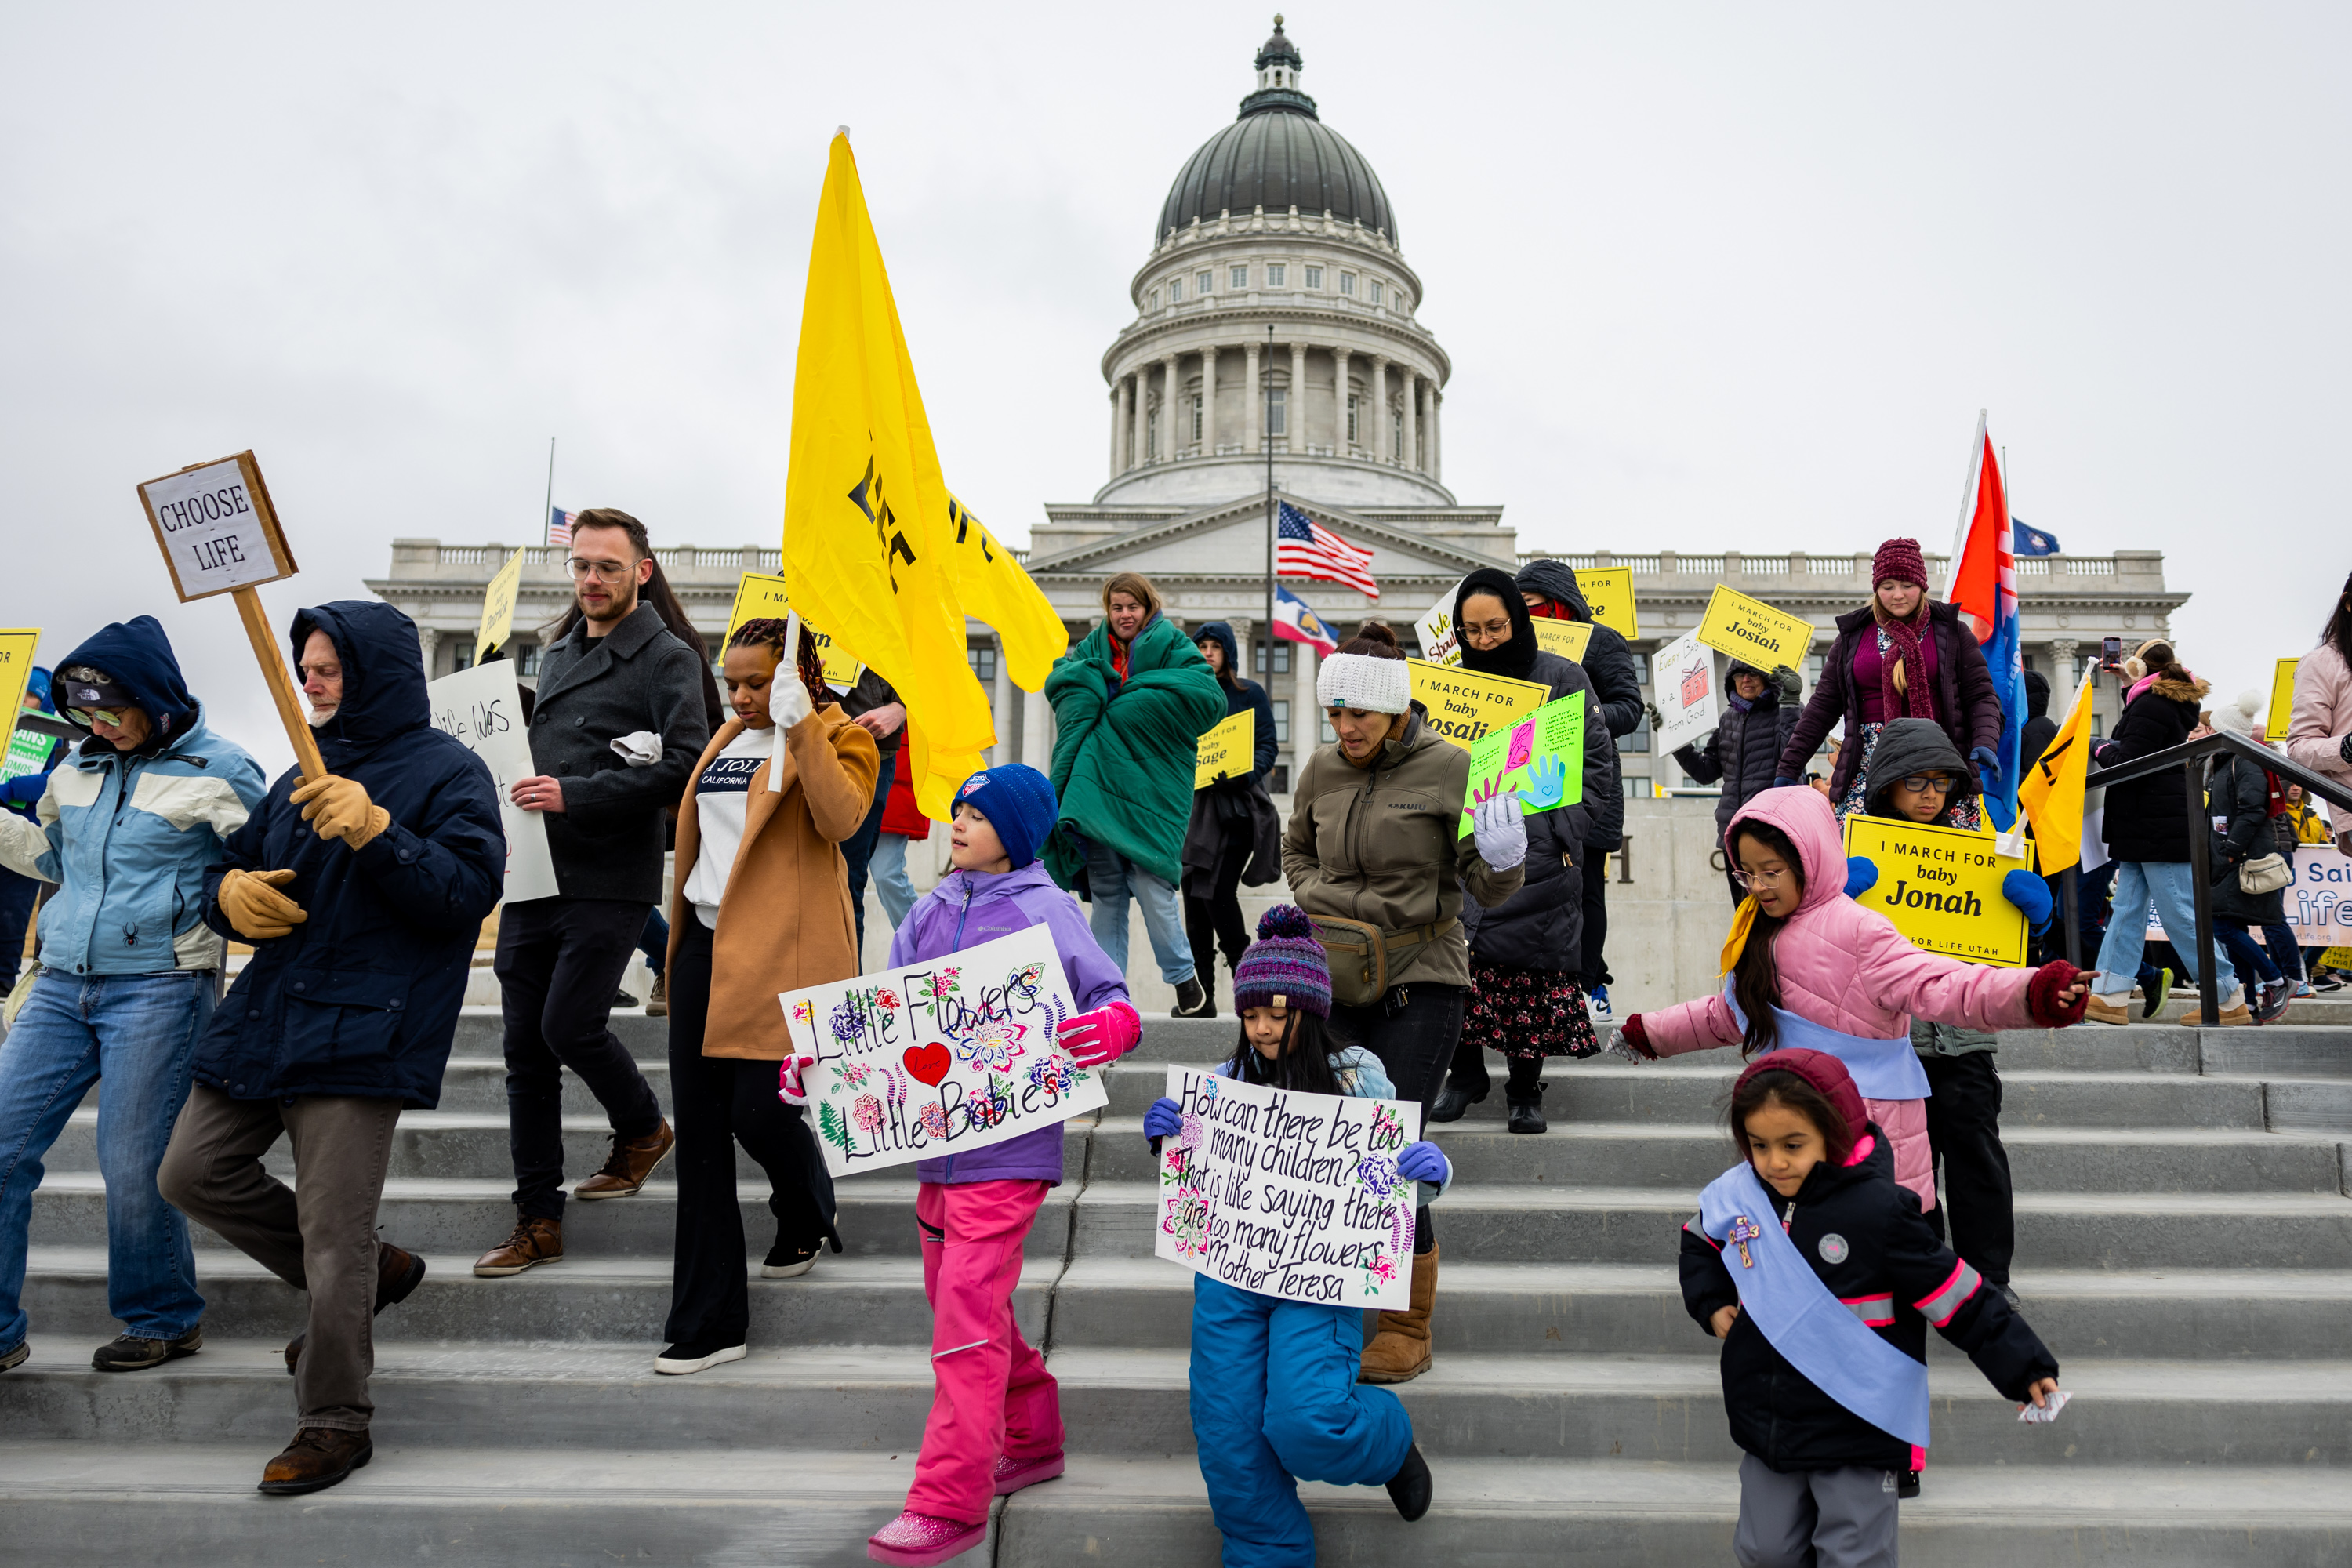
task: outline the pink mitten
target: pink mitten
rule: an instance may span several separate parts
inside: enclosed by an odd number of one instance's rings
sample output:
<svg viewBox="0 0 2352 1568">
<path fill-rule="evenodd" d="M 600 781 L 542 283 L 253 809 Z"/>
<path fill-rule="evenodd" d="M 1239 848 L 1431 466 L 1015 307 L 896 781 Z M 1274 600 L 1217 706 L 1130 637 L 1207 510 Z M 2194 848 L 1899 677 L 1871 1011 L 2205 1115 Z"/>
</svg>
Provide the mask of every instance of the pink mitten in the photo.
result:
<svg viewBox="0 0 2352 1568">
<path fill-rule="evenodd" d="M 803 1075 L 815 1066 L 816 1058 L 813 1056 L 792 1056 L 783 1059 L 780 1072 L 779 1099 L 791 1105 L 806 1105 L 811 1099 Z"/>
<path fill-rule="evenodd" d="M 1114 1001 L 1092 1011 L 1071 1017 L 1059 1026 L 1058 1042 L 1081 1067 L 1093 1068 L 1111 1062 L 1133 1047 L 1139 1038 L 1139 1018 L 1132 1005 L 1125 1001 Z"/>
</svg>

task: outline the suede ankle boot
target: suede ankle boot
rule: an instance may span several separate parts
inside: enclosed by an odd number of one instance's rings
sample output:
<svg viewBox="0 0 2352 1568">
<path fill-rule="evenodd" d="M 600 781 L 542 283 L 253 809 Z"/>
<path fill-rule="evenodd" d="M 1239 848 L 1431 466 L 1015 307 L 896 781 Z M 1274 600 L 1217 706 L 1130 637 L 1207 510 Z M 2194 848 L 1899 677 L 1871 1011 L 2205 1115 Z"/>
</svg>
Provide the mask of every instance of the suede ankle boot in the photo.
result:
<svg viewBox="0 0 2352 1568">
<path fill-rule="evenodd" d="M 1384 1310 L 1380 1314 L 1378 1332 L 1363 1352 L 1360 1382 L 1381 1384 L 1407 1382 L 1425 1372 L 1432 1363 L 1430 1324 L 1439 1270 L 1438 1248 L 1433 1247 L 1427 1253 L 1414 1253 L 1409 1309 L 1402 1312 Z"/>
</svg>

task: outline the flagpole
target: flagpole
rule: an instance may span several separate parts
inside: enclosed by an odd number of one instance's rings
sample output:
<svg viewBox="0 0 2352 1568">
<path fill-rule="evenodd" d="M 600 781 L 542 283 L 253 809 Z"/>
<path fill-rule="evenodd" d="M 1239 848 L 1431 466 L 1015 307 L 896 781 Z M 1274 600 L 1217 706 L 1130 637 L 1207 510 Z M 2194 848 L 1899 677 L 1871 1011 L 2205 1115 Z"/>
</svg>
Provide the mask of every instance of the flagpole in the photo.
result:
<svg viewBox="0 0 2352 1568">
<path fill-rule="evenodd" d="M 546 542 L 552 514 L 551 500 L 552 476 L 555 461 L 556 437 L 551 436 L 546 495 L 540 517 L 542 537 L 542 544 Z"/>
<path fill-rule="evenodd" d="M 1266 328 L 1267 345 L 1264 360 L 1261 406 L 1262 443 L 1265 450 L 1266 518 L 1265 606 L 1264 634 L 1267 643 L 1267 665 L 1265 672 L 1270 683 L 1274 671 L 1276 515 L 1274 483 L 1274 450 L 1270 427 L 1270 398 L 1274 327 L 1270 322 Z"/>
</svg>

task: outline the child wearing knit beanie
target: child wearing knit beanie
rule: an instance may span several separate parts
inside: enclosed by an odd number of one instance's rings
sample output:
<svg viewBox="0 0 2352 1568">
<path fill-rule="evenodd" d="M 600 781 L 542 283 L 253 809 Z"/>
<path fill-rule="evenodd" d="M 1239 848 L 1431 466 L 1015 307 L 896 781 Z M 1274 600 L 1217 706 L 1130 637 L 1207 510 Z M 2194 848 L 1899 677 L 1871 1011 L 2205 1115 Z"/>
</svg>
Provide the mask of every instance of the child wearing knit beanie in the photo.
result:
<svg viewBox="0 0 2352 1568">
<path fill-rule="evenodd" d="M 1384 1485 L 1402 1519 L 1416 1521 L 1430 1507 L 1433 1482 L 1402 1403 L 1384 1387 L 1360 1384 L 1360 1310 L 1248 1291 L 1200 1273 L 1195 1279 L 1189 1399 L 1199 1461 L 1228 1563 L 1315 1561 L 1314 1531 L 1295 1489 L 1298 1478 L 1345 1485 Z M 1235 1005 L 1243 1023 L 1233 1058 L 1213 1069 L 1218 1075 L 1299 1093 L 1393 1099 L 1395 1093 L 1376 1056 L 1359 1047 L 1333 1053 L 1327 1027 L 1332 1002 L 1328 964 L 1309 917 L 1293 905 L 1269 909 L 1235 972 Z M 1443 1189 L 1451 1167 L 1434 1143 L 1408 1144 L 1396 1158 L 1399 1174 Z M 1181 1111 L 1174 1099 L 1161 1098 L 1146 1111 L 1144 1131 L 1155 1142 L 1181 1130 Z"/>
</svg>

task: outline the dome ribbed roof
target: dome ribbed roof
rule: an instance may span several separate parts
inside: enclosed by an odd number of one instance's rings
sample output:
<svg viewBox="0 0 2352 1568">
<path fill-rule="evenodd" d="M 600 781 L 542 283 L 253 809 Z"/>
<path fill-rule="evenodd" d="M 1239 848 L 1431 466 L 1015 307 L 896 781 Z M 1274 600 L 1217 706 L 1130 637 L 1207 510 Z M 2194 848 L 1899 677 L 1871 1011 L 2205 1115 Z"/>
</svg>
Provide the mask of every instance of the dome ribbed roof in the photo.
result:
<svg viewBox="0 0 2352 1568">
<path fill-rule="evenodd" d="M 1398 241 L 1397 226 L 1384 190 L 1370 164 L 1349 142 L 1320 122 L 1314 100 L 1293 87 L 1263 87 L 1242 101 L 1238 120 L 1212 137 L 1186 162 L 1168 193 L 1153 241 L 1198 219 L 1213 223 L 1223 212 L 1244 217 L 1261 206 L 1268 215 L 1284 215 L 1294 205 L 1306 216 L 1328 213 L 1341 223 L 1360 221 L 1367 230 L 1383 230 L 1392 245 Z M 1297 65 L 1301 57 L 1278 26 L 1256 58 L 1262 74 L 1272 64 Z"/>
</svg>

